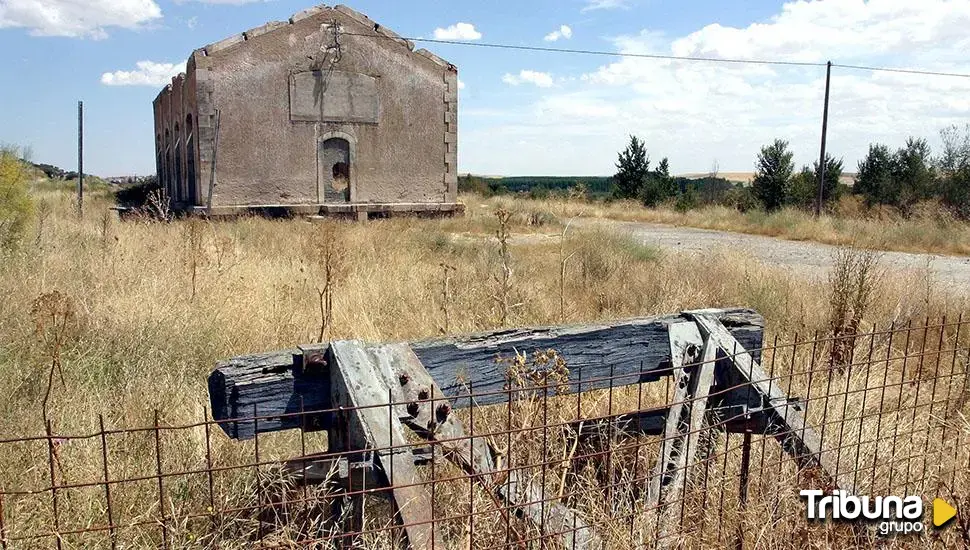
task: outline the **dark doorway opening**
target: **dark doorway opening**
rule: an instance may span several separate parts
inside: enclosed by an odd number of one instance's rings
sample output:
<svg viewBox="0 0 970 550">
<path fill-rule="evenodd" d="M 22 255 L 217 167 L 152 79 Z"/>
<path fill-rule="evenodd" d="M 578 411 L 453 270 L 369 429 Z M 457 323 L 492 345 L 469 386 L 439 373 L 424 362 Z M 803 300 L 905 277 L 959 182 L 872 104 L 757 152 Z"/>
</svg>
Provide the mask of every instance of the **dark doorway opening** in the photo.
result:
<svg viewBox="0 0 970 550">
<path fill-rule="evenodd" d="M 321 142 L 318 149 L 319 178 L 321 199 L 325 202 L 348 202 L 350 198 L 351 173 L 350 144 L 345 138 L 330 138 Z"/>
</svg>

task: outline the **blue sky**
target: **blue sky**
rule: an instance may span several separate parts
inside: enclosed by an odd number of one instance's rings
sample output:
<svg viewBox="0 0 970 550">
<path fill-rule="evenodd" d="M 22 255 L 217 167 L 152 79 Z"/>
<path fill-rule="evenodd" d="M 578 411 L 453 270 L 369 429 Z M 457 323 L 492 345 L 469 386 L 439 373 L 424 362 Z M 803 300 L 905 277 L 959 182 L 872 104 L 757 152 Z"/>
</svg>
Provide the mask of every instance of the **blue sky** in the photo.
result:
<svg viewBox="0 0 970 550">
<path fill-rule="evenodd" d="M 758 146 L 778 137 L 789 140 L 801 165 L 817 156 L 825 69 L 753 66 L 500 50 L 447 44 L 420 44 L 459 66 L 461 81 L 459 155 L 460 171 L 487 174 L 605 175 L 612 172 L 616 154 L 631 132 L 645 138 L 652 159 L 668 156 L 674 173 L 707 172 L 715 163 L 721 171 L 752 171 Z M 824 0 L 788 2 L 721 0 L 681 1 L 652 0 L 412 1 L 360 0 L 349 5 L 405 37 L 452 37 L 477 42 L 723 58 L 771 59 L 933 69 L 952 72 L 970 72 L 970 0 Z M 69 167 L 76 165 L 76 100 L 85 101 L 85 171 L 105 176 L 153 172 L 151 100 L 195 48 L 273 20 L 284 20 L 313 2 L 285 0 L 0 0 L 0 48 L 7 62 L 5 85 L 0 87 L 0 142 L 31 147 L 33 160 Z M 851 170 L 873 140 L 898 147 L 908 135 L 926 136 L 933 145 L 940 127 L 970 122 L 970 80 L 836 69 L 833 73 L 829 147 Z"/>
</svg>

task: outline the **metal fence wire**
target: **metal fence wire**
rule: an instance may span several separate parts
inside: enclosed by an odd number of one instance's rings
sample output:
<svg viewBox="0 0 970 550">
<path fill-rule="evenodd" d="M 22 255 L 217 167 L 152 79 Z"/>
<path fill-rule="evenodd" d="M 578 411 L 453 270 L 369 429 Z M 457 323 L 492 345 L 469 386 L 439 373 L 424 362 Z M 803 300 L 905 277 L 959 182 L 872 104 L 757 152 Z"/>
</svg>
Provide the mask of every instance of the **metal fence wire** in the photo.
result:
<svg viewBox="0 0 970 550">
<path fill-rule="evenodd" d="M 3 548 L 318 548 L 507 548 L 802 547 L 821 544 L 836 547 L 869 546 L 880 534 L 850 522 L 808 520 L 800 489 L 848 489 L 859 495 L 919 495 L 928 506 L 937 496 L 955 505 L 961 514 L 947 527 L 895 538 L 897 546 L 924 547 L 930 540 L 949 547 L 969 544 L 970 446 L 967 328 L 961 320 L 931 320 L 835 338 L 819 337 L 768 340 L 762 349 L 741 352 L 759 364 L 818 438 L 818 452 L 811 457 L 756 406 L 717 406 L 719 396 L 757 390 L 751 382 L 727 387 L 716 381 L 707 395 L 676 401 L 683 392 L 672 375 L 644 384 L 644 373 L 626 373 L 595 382 L 552 350 L 496 359 L 506 373 L 503 404 L 467 383 L 460 394 L 446 398 L 432 390 L 419 392 L 418 399 L 395 401 L 389 391 L 384 405 L 293 413 L 306 429 L 328 414 L 338 423 L 354 423 L 353 418 L 386 419 L 385 429 L 369 432 L 378 444 L 352 452 L 310 429 L 260 433 L 248 441 L 234 441 L 201 409 L 197 423 L 174 425 L 158 412 L 141 427 L 113 428 L 96 418 L 89 434 L 60 434 L 50 425 L 46 434 L 0 440 L 0 539 Z M 669 439 L 669 418 L 699 398 L 708 401 L 700 428 Z M 730 360 L 724 353 L 689 362 L 687 370 Z M 673 455 L 685 456 L 679 471 L 662 468 L 661 461 Z M 254 415 L 234 422 L 267 422 L 271 418 Z"/>
</svg>

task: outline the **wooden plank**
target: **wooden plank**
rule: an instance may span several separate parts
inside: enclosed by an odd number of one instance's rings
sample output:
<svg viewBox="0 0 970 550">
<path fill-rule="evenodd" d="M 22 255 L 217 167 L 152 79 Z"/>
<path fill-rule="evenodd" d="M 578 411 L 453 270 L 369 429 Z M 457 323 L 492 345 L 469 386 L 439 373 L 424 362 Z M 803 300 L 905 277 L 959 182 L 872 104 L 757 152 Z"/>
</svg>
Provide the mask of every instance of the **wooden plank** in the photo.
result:
<svg viewBox="0 0 970 550">
<path fill-rule="evenodd" d="M 704 343 L 694 322 L 684 322 L 671 325 L 669 329 L 669 342 L 674 381 L 674 392 L 665 422 L 660 454 L 653 470 L 648 490 L 648 507 L 658 508 L 668 501 L 663 494 L 665 488 L 669 487 L 668 492 L 677 492 L 678 486 L 682 486 L 685 472 L 682 463 L 687 459 L 683 455 L 689 451 L 688 444 L 689 425 L 692 418 L 692 390 L 696 383 L 692 383 L 691 370 L 684 367 L 699 360 Z M 713 378 L 713 367 L 709 379 Z"/>
<path fill-rule="evenodd" d="M 691 316 L 708 339 L 713 340 L 722 351 L 729 356 L 733 355 L 733 363 L 736 369 L 735 375 L 756 392 L 761 398 L 764 410 L 770 414 L 773 423 L 778 427 L 775 437 L 803 468 L 820 467 L 837 487 L 852 494 L 857 494 L 853 485 L 847 476 L 841 475 L 836 479 L 835 472 L 839 471 L 838 464 L 832 457 L 833 451 L 824 452 L 822 448 L 822 442 L 815 430 L 809 426 L 797 403 L 791 401 L 776 382 L 770 378 L 757 361 L 746 351 L 746 347 L 731 335 L 710 310 L 699 310 L 685 313 Z"/>
<path fill-rule="evenodd" d="M 464 399 L 458 397 L 456 401 L 445 396 L 412 350 L 405 343 L 383 347 L 395 350 L 395 359 L 380 362 L 382 375 L 389 386 L 395 388 L 395 400 L 413 404 L 411 410 L 402 418 L 403 422 L 421 436 L 432 441 L 439 441 L 445 455 L 461 467 L 466 473 L 475 477 L 488 491 L 496 494 L 535 524 L 544 526 L 547 533 L 558 533 L 565 548 L 581 550 L 597 548 L 600 541 L 589 525 L 576 513 L 540 487 L 523 478 L 519 470 L 506 471 L 498 464 L 495 451 L 484 437 L 476 438 L 474 433 L 467 435 L 462 423 L 451 410 Z"/>
<path fill-rule="evenodd" d="M 373 450 L 375 463 L 384 473 L 391 488 L 394 503 L 411 548 L 416 549 L 433 548 L 436 540 L 435 527 L 430 521 L 431 497 L 415 467 L 415 458 L 406 440 L 402 425 L 393 415 L 388 388 L 378 370 L 372 349 L 356 341 L 340 341 L 331 343 L 329 358 L 333 403 L 341 409 L 341 416 L 347 423 L 340 430 L 333 430 L 336 441 L 330 441 L 331 451 Z"/>
<path fill-rule="evenodd" d="M 687 320 L 681 313 L 595 324 L 498 330 L 474 335 L 422 341 L 411 344 L 414 352 L 446 396 L 460 395 L 463 385 L 458 380 L 471 381 L 480 397 L 478 405 L 503 403 L 509 396 L 502 388 L 506 382 L 506 365 L 497 363 L 496 357 L 511 358 L 516 354 L 553 349 L 566 360 L 574 379 L 583 378 L 582 387 L 571 383 L 569 391 L 609 388 L 611 368 L 614 375 L 614 386 L 657 380 L 669 372 L 670 357 L 667 328 L 670 324 Z M 255 410 L 262 417 L 257 425 L 262 432 L 301 428 L 300 411 L 321 411 L 333 409 L 325 370 L 303 373 L 296 367 L 303 352 L 297 347 L 286 350 L 235 357 L 218 363 L 208 382 L 213 418 L 225 422 L 220 424 L 230 437 L 244 439 L 253 437 L 254 423 L 249 419 Z M 763 318 L 754 311 L 745 309 L 708 310 L 748 349 L 757 350 L 762 345 Z M 309 429 L 325 429 L 333 419 L 328 413 L 306 417 Z M 467 407 L 467 400 L 460 400 L 454 406 Z M 318 345 L 306 346 L 308 350 L 320 349 Z M 274 420 L 279 414 L 291 416 Z"/>
<path fill-rule="evenodd" d="M 359 479 L 363 479 L 367 488 L 372 488 L 386 486 L 386 479 L 382 478 L 382 473 L 376 471 L 372 461 L 356 462 L 350 462 L 345 456 L 335 457 L 330 453 L 321 453 L 287 460 L 282 465 L 283 476 L 288 480 L 296 484 L 304 484 L 309 485 L 327 483 L 337 485 L 346 490 L 357 491 L 363 487 L 350 487 L 351 470 L 365 472 L 360 476 L 353 476 Z M 416 466 L 425 465 L 438 458 L 434 456 L 431 448 L 421 447 L 412 450 Z"/>
</svg>

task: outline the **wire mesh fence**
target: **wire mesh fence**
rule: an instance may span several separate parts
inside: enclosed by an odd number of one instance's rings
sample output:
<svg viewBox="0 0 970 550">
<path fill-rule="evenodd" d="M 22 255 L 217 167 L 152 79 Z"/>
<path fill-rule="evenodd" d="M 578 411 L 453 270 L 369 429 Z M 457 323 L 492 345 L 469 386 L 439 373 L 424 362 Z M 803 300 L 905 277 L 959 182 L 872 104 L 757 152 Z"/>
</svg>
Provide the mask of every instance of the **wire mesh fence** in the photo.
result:
<svg viewBox="0 0 970 550">
<path fill-rule="evenodd" d="M 136 428 L 108 427 L 98 418 L 97 429 L 85 434 L 59 434 L 53 425 L 43 435 L 0 439 L 0 540 L 3 548 L 248 548 L 252 547 L 391 548 L 406 543 L 421 548 L 505 548 L 802 547 L 819 540 L 834 546 L 867 546 L 881 533 L 847 522 L 807 520 L 802 489 L 845 490 L 860 495 L 919 495 L 927 504 L 939 496 L 963 510 L 970 506 L 970 445 L 967 323 L 962 320 L 930 320 L 833 338 L 811 335 L 740 352 L 759 361 L 771 382 L 786 393 L 820 441 L 818 456 L 808 456 L 756 406 L 707 407 L 703 427 L 684 440 L 695 446 L 693 460 L 683 466 L 683 488 L 668 500 L 652 497 L 652 485 L 679 472 L 656 470 L 665 450 L 664 426 L 677 399 L 676 379 L 643 372 L 592 379 L 552 350 L 496 359 L 507 374 L 502 403 L 494 404 L 497 391 L 482 392 L 466 382 L 461 393 L 444 398 L 432 391 L 403 402 L 387 397 L 385 406 L 293 413 L 302 429 L 256 434 L 248 441 L 232 441 L 223 433 L 227 424 L 209 419 L 201 409 L 196 424 L 172 424 L 159 411 Z M 363 450 L 339 450 L 328 433 L 313 431 L 322 416 L 331 415 L 337 425 L 361 411 L 386 420 L 390 428 L 403 417 L 431 419 L 403 435 L 388 429 L 387 441 Z M 970 544 L 970 520 L 963 511 L 950 526 L 896 539 L 898 545 L 924 546 L 930 539 L 949 545 Z M 715 383 L 707 400 L 753 387 Z M 232 422 L 265 422 L 278 419 L 255 415 Z M 462 428 L 459 432 L 441 429 L 449 418 Z"/>
</svg>

